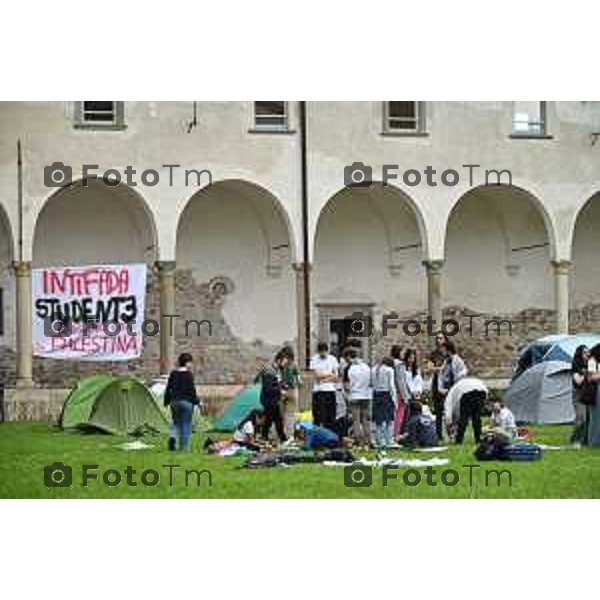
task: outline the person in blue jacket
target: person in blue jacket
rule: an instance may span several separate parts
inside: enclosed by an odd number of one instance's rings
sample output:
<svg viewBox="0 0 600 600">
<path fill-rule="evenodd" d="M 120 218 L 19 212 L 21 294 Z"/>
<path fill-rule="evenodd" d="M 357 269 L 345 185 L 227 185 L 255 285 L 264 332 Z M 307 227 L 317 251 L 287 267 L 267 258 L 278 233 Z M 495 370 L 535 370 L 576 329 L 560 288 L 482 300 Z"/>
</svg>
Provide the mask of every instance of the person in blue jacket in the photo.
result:
<svg viewBox="0 0 600 600">
<path fill-rule="evenodd" d="M 330 429 L 322 426 L 315 426 L 311 424 L 300 423 L 295 427 L 296 439 L 302 443 L 302 449 L 307 450 L 312 450 L 331 449 L 349 445 L 351 442 L 350 438 L 342 438 L 336 433 Z"/>
</svg>

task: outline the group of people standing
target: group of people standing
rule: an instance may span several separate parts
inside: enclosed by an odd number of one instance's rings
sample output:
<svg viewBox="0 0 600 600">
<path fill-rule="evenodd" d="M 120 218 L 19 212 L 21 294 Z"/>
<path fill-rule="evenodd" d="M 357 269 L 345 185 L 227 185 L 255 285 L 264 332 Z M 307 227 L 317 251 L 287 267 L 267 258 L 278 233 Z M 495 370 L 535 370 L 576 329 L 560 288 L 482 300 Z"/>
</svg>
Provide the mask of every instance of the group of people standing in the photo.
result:
<svg viewBox="0 0 600 600">
<path fill-rule="evenodd" d="M 433 446 L 443 442 L 445 433 L 447 396 L 455 384 L 462 380 L 464 389 L 459 399 L 459 410 L 455 441 L 462 444 L 467 424 L 472 421 L 475 440 L 479 442 L 482 426 L 481 417 L 487 397 L 487 390 L 478 379 L 467 378 L 468 370 L 455 345 L 446 335 L 440 332 L 435 338 L 435 348 L 429 357 L 431 372 L 431 409 L 424 397 L 424 384 L 416 349 L 391 346 L 390 355 L 382 358 L 371 367 L 362 356 L 359 344 L 351 345 L 343 350 L 339 360 L 329 352 L 327 344 L 320 343 L 310 364 L 315 380 L 313 389 L 312 410 L 315 424 L 333 430 L 341 437 L 350 434 L 355 445 L 385 448 L 397 443 L 422 446 Z M 372 423 L 375 433 L 372 439 Z M 353 426 L 348 429 L 349 419 Z"/>
<path fill-rule="evenodd" d="M 571 438 L 572 443 L 584 445 L 592 444 L 600 445 L 600 415 L 597 410 L 598 381 L 600 381 L 600 347 L 596 346 L 591 349 L 584 345 L 579 345 L 575 351 L 571 371 L 574 409 L 575 413 L 575 426 Z"/>
<path fill-rule="evenodd" d="M 424 382 L 416 349 L 393 345 L 389 354 L 370 366 L 361 353 L 360 340 L 355 340 L 343 349 L 339 358 L 333 355 L 325 342 L 318 343 L 317 352 L 309 362 L 313 379 L 312 400 L 312 416 L 314 431 L 302 438 L 341 445 L 346 440 L 351 440 L 354 446 L 386 448 L 399 443 L 410 446 L 433 446 L 443 443 L 446 430 L 450 391 L 461 387 L 456 421 L 455 442 L 462 443 L 468 423 L 472 423 L 475 441 L 479 443 L 482 427 L 481 419 L 488 392 L 479 380 L 467 377 L 468 371 L 453 342 L 444 333 L 438 333 L 435 340 L 435 348 L 429 357 L 431 377 L 431 407 L 424 397 Z M 262 368 L 255 381 L 261 385 L 260 398 L 261 409 L 242 423 L 247 430 L 238 434 L 252 444 L 259 435 L 266 441 L 273 427 L 281 444 L 288 444 L 299 432 L 294 430 L 294 415 L 298 407 L 298 389 L 301 383 L 292 347 L 282 347 L 271 362 Z M 176 450 L 176 436 L 181 450 L 189 450 L 193 409 L 199 402 L 194 383 L 191 354 L 181 354 L 177 369 L 171 372 L 164 398 L 165 404 L 171 407 L 173 419 L 168 448 Z"/>
<path fill-rule="evenodd" d="M 409 417 L 411 404 L 418 402 L 423 392 L 423 381 L 418 364 L 417 354 L 414 349 L 403 350 L 400 346 L 393 346 L 390 356 L 383 358 L 371 367 L 361 356 L 359 344 L 349 346 L 343 350 L 339 359 L 330 353 L 327 344 L 322 342 L 317 346 L 317 354 L 311 358 L 310 367 L 314 378 L 312 404 L 313 424 L 335 431 L 340 437 L 351 436 L 355 445 L 362 446 L 376 445 L 382 447 L 390 446 L 405 429 Z M 375 440 L 371 439 L 372 421 L 375 425 Z"/>
</svg>

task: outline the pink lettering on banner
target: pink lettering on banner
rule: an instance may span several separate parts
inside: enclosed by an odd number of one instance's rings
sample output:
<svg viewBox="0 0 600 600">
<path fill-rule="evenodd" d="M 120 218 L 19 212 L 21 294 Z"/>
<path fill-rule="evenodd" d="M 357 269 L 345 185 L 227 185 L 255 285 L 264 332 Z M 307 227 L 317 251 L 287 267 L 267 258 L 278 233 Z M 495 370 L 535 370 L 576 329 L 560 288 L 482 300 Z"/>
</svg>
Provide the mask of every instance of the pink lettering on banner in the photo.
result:
<svg viewBox="0 0 600 600">
<path fill-rule="evenodd" d="M 59 354 L 67 352 L 72 356 L 89 357 L 95 355 L 102 355 L 111 356 L 116 360 L 126 356 L 136 355 L 138 351 L 138 336 L 131 336 L 126 333 L 122 333 L 113 337 L 101 335 L 97 335 L 86 337 L 57 337 L 51 338 L 51 343 L 50 354 Z"/>
<path fill-rule="evenodd" d="M 136 359 L 141 355 L 144 338 L 138 326 L 144 321 L 147 265 L 141 263 L 125 265 L 90 265 L 40 268 L 33 270 L 33 337 L 34 355 L 64 360 L 119 361 Z M 57 330 L 53 325 L 61 321 L 63 326 Z M 61 328 L 64 336 L 54 336 Z M 110 334 L 118 331 L 117 335 Z"/>
<path fill-rule="evenodd" d="M 120 295 L 127 294 L 130 286 L 128 267 L 114 269 L 98 267 L 75 269 L 71 268 L 57 269 L 43 269 L 43 294 L 65 294 L 79 296 L 88 296 L 93 295 L 97 296 Z"/>
</svg>

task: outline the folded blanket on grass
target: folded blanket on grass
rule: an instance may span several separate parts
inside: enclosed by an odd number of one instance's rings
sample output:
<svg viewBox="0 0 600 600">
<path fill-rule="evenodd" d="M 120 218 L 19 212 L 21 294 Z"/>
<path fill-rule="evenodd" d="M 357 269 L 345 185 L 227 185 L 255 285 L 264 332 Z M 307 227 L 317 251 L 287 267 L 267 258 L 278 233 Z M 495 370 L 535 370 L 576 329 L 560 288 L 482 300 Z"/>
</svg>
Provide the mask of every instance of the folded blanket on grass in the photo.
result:
<svg viewBox="0 0 600 600">
<path fill-rule="evenodd" d="M 154 447 L 150 444 L 146 444 L 138 440 L 134 440 L 136 441 L 126 442 L 116 446 L 126 451 L 141 450 Z"/>
<path fill-rule="evenodd" d="M 363 458 L 353 463 L 365 466 L 378 467 L 388 466 L 417 468 L 415 467 L 442 466 L 446 465 L 450 462 L 448 458 L 417 459 L 389 458 L 369 460 Z M 343 463 L 338 461 L 327 461 L 322 464 L 329 467 L 338 466 L 347 466 L 347 463 Z"/>
<path fill-rule="evenodd" d="M 581 449 L 581 446 L 577 444 L 560 445 L 556 445 L 536 444 L 543 450 L 577 450 Z"/>
<path fill-rule="evenodd" d="M 249 457 L 243 466 L 245 468 L 262 468 L 295 464 L 304 464 L 323 463 L 327 461 L 334 461 L 340 464 L 351 464 L 356 461 L 351 452 L 347 449 L 339 448 L 321 452 L 278 452 L 260 453 L 253 456 Z"/>
</svg>

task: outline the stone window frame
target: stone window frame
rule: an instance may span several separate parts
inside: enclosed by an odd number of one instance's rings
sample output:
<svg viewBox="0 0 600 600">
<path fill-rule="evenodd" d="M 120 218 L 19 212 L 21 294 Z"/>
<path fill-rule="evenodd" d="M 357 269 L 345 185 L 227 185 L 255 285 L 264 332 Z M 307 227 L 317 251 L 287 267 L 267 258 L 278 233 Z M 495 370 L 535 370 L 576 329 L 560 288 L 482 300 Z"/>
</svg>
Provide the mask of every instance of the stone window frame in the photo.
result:
<svg viewBox="0 0 600 600">
<path fill-rule="evenodd" d="M 268 102 L 266 101 L 253 101 L 252 106 L 252 125 L 248 132 L 253 133 L 280 134 L 295 134 L 294 130 L 290 129 L 290 123 L 291 119 L 290 110 L 290 105 L 289 101 L 281 101 L 283 105 L 283 115 L 272 113 L 274 114 L 258 115 L 257 112 L 257 104 L 261 102 Z M 264 117 L 264 120 L 281 117 L 281 124 L 267 123 L 260 123 L 260 119 Z"/>
<path fill-rule="evenodd" d="M 518 122 L 516 118 L 517 101 L 512 101 L 512 124 L 510 138 L 513 139 L 551 139 L 554 137 L 548 134 L 548 118 L 547 101 L 538 101 L 539 105 L 539 121 L 527 121 L 527 129 L 521 130 L 515 127 Z"/>
<path fill-rule="evenodd" d="M 330 321 L 342 319 L 350 316 L 357 311 L 374 320 L 374 316 L 375 302 L 340 302 L 328 301 L 326 302 L 317 302 L 315 306 L 317 310 L 317 331 L 318 341 L 325 341 L 330 345 Z M 373 337 L 366 337 L 360 338 L 363 342 L 362 357 L 370 363 L 372 362 L 373 350 Z"/>
<path fill-rule="evenodd" d="M 426 102 L 422 101 L 412 101 L 415 106 L 415 117 L 406 117 L 404 118 L 390 115 L 390 103 L 394 101 L 384 101 L 382 104 L 382 135 L 391 136 L 412 137 L 427 136 Z M 390 127 L 391 120 L 402 121 L 414 120 L 415 128 L 406 128 Z"/>
<path fill-rule="evenodd" d="M 126 129 L 125 118 L 125 101 L 113 101 L 113 117 L 111 120 L 103 121 L 89 120 L 85 119 L 85 101 L 75 101 L 73 104 L 73 125 L 75 129 L 85 130 L 108 131 L 121 131 Z"/>
</svg>

